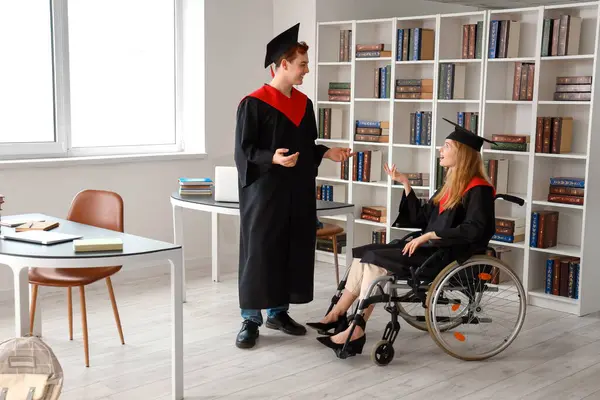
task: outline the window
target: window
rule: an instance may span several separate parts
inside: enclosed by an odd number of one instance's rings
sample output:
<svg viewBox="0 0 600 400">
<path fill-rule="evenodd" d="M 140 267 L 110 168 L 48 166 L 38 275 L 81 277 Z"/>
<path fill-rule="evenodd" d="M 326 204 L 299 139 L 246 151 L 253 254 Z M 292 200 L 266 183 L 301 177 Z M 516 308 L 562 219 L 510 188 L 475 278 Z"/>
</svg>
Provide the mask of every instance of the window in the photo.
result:
<svg viewBox="0 0 600 400">
<path fill-rule="evenodd" d="M 18 144 L 33 143 L 55 143 L 54 113 L 53 64 L 50 9 L 48 1 L 0 1 L 0 53 L 2 60 L 0 64 L 0 144 L 4 147 L 10 143 Z"/>
<path fill-rule="evenodd" d="M 198 135 L 199 122 L 191 121 L 183 115 L 182 98 L 191 99 L 194 107 L 199 103 L 199 96 L 183 93 L 183 0 L 28 0 L 0 2 L 0 55 L 4 61 L 0 65 L 0 158 L 38 157 L 176 152 L 183 150 L 183 126 L 187 125 Z M 194 47 L 188 59 L 195 60 L 204 50 L 203 46 L 198 46 L 198 38 L 189 38 Z M 203 27 L 203 6 L 202 10 L 192 11 L 190 24 Z M 190 142 L 194 151 L 203 151 L 204 144 Z M 190 76 L 187 83 L 193 83 L 196 77 Z"/>
<path fill-rule="evenodd" d="M 71 0 L 69 4 L 68 21 L 70 70 L 71 148 L 118 146 L 160 145 L 175 145 L 175 47 L 174 2 L 167 0 Z"/>
</svg>

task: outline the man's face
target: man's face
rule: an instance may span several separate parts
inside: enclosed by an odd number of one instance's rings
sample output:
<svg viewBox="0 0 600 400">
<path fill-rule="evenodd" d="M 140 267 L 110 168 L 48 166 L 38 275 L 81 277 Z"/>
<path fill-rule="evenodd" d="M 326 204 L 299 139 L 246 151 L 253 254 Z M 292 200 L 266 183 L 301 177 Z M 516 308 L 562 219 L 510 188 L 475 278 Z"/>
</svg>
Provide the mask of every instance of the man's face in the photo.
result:
<svg viewBox="0 0 600 400">
<path fill-rule="evenodd" d="M 297 54 L 297 57 L 291 62 L 285 60 L 281 63 L 286 63 L 283 65 L 286 76 L 292 85 L 301 85 L 303 82 L 303 76 L 309 72 L 308 63 L 308 54 Z"/>
</svg>

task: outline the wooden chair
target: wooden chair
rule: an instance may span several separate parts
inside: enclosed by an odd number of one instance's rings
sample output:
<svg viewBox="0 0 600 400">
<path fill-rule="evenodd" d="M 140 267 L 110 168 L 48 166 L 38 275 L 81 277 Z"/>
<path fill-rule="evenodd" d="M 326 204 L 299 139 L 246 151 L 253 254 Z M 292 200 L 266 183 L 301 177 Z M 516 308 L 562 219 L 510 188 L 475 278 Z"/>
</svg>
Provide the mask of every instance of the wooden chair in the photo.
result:
<svg viewBox="0 0 600 400">
<path fill-rule="evenodd" d="M 82 325 L 86 367 L 89 367 L 89 352 L 85 292 L 85 286 L 105 278 L 121 343 L 125 344 L 119 315 L 110 276 L 118 272 L 123 266 L 108 266 L 110 267 L 87 268 L 29 268 L 29 282 L 32 286 L 32 303 L 30 311 L 30 334 L 33 334 L 38 286 L 67 287 L 69 331 L 69 339 L 73 341 L 72 288 L 79 287 L 82 319 Z M 96 190 L 83 190 L 76 195 L 71 205 L 67 219 L 76 222 L 116 231 L 123 232 L 123 201 L 120 195 L 113 192 Z"/>
<path fill-rule="evenodd" d="M 334 262 L 336 278 L 336 285 L 339 284 L 339 266 L 338 262 L 337 239 L 337 235 L 341 234 L 344 230 L 340 226 L 333 224 L 329 224 L 325 223 L 321 229 L 317 229 L 317 238 L 331 239 L 333 243 L 333 250 Z"/>
</svg>

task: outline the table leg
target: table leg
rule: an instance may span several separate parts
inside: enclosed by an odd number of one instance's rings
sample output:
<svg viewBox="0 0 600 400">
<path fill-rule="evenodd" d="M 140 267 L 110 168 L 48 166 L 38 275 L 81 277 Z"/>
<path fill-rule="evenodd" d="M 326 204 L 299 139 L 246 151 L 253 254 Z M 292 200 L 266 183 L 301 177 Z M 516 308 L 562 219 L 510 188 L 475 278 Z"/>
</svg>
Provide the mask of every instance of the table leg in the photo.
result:
<svg viewBox="0 0 600 400">
<path fill-rule="evenodd" d="M 21 268 L 19 269 L 13 269 L 14 282 L 15 316 L 15 337 L 22 337 L 29 334 L 29 301 L 28 268 Z"/>
<path fill-rule="evenodd" d="M 172 315 L 172 398 L 175 400 L 182 400 L 184 397 L 184 382 L 183 377 L 184 373 L 183 366 L 183 293 L 183 252 L 179 251 L 176 256 L 169 260 L 171 265 L 171 269 Z"/>
<path fill-rule="evenodd" d="M 346 233 L 347 237 L 346 254 L 346 267 L 350 266 L 352 262 L 352 252 L 354 245 L 354 213 L 353 211 L 347 214 Z"/>
<path fill-rule="evenodd" d="M 212 237 L 211 244 L 212 248 L 211 252 L 212 260 L 212 278 L 213 282 L 219 282 L 219 276 L 218 253 L 218 239 L 219 231 L 218 226 L 219 214 L 215 212 L 212 212 L 212 228 L 211 226 Z"/>
<path fill-rule="evenodd" d="M 183 235 L 184 230 L 183 227 L 183 208 L 173 205 L 173 217 L 174 239 L 174 244 L 181 245 L 182 247 L 182 300 L 185 304 L 186 300 L 186 292 L 185 263 L 185 259 L 183 247 L 184 236 Z"/>
</svg>

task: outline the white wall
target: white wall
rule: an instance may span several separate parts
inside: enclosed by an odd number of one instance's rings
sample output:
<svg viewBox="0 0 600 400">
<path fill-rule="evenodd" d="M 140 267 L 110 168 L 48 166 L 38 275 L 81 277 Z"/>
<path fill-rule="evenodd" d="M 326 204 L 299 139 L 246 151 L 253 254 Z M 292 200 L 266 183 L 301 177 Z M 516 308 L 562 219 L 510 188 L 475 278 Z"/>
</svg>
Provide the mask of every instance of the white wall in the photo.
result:
<svg viewBox="0 0 600 400">
<path fill-rule="evenodd" d="M 478 8 L 430 1 L 417 0 L 318 0 L 316 10 L 316 20 L 320 22 L 323 21 L 337 21 L 357 19 L 368 19 L 428 15 L 442 13 L 465 12 L 478 10 Z"/>
</svg>

